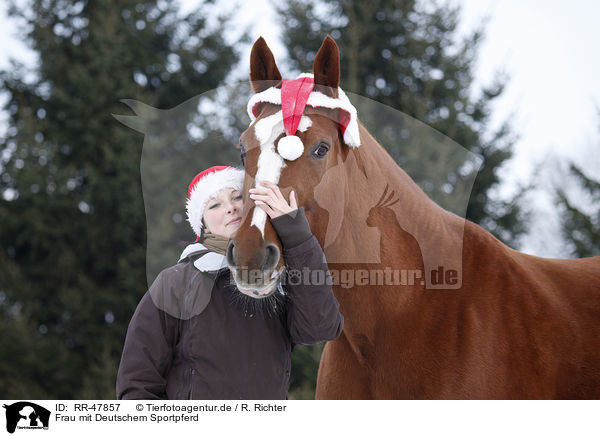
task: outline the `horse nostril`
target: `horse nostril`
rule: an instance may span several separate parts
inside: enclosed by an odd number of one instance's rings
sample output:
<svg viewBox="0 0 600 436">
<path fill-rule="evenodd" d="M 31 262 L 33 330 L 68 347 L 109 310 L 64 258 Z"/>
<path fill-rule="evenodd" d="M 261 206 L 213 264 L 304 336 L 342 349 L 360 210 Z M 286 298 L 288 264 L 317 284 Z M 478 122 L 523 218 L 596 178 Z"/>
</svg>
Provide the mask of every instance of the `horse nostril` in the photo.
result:
<svg viewBox="0 0 600 436">
<path fill-rule="evenodd" d="M 263 268 L 264 271 L 268 271 L 274 269 L 279 260 L 279 250 L 277 246 L 273 244 L 270 244 L 265 247 L 266 253 L 265 262 Z"/>
<path fill-rule="evenodd" d="M 236 265 L 234 259 L 233 251 L 234 245 L 233 241 L 231 241 L 228 246 L 226 250 L 226 259 L 229 267 L 235 267 Z"/>
</svg>

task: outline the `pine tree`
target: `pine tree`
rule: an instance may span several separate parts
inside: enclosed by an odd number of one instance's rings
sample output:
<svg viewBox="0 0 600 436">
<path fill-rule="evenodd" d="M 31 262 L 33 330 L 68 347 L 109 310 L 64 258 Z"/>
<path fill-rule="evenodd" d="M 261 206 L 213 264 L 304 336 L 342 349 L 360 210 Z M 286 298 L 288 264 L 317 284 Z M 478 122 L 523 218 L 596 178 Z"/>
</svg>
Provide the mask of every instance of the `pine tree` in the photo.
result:
<svg viewBox="0 0 600 436">
<path fill-rule="evenodd" d="M 569 174 L 579 187 L 579 201 L 575 200 L 563 189 L 557 189 L 556 194 L 559 206 L 563 212 L 561 218 L 561 228 L 563 237 L 570 246 L 571 255 L 578 258 L 583 257 L 600 256 L 600 178 L 594 178 L 583 171 L 581 167 L 571 163 L 569 167 Z M 585 198 L 587 209 L 577 206 Z"/>
<path fill-rule="evenodd" d="M 119 99 L 131 98 L 159 108 L 170 108 L 194 96 L 217 87 L 238 60 L 238 52 L 222 38 L 230 20 L 224 16 L 208 23 L 207 17 L 216 15 L 210 0 L 188 16 L 179 16 L 177 7 L 164 0 L 83 1 L 69 0 L 31 0 L 25 5 L 11 7 L 11 18 L 22 23 L 23 36 L 40 59 L 32 72 L 21 66 L 0 73 L 1 86 L 8 96 L 9 129 L 1 141 L 0 220 L 0 323 L 3 332 L 0 350 L 0 391 L 7 397 L 113 399 L 115 378 L 126 330 L 132 312 L 147 287 L 145 272 L 146 225 L 140 180 L 141 136 L 116 121 L 111 115 L 125 110 Z"/>
<path fill-rule="evenodd" d="M 414 0 L 377 0 L 368 2 L 352 0 L 290 0 L 279 7 L 279 19 L 286 24 L 283 28 L 283 41 L 288 50 L 287 67 L 292 70 L 311 72 L 314 58 L 325 36 L 329 33 L 340 46 L 341 86 L 346 91 L 367 97 L 425 123 L 482 158 L 482 164 L 470 194 L 466 217 L 484 227 L 506 243 L 516 248 L 520 237 L 526 230 L 526 214 L 519 202 L 520 194 L 507 201 L 491 197 L 490 193 L 499 183 L 498 170 L 512 155 L 513 134 L 507 122 L 494 132 L 490 128 L 491 104 L 503 91 L 505 79 L 501 77 L 494 83 L 480 90 L 473 89 L 473 75 L 477 50 L 483 36 L 483 30 L 479 29 L 461 40 L 457 33 L 459 7 L 430 5 Z M 444 203 L 444 191 L 449 186 L 457 188 L 473 175 L 448 168 L 461 168 L 455 160 L 458 156 L 442 155 L 434 147 L 424 148 L 419 145 L 422 138 L 404 135 L 401 128 L 390 131 L 390 120 L 375 110 L 371 112 L 362 110 L 358 116 L 401 167 L 437 202 L 451 210 L 451 205 Z M 300 347 L 296 353 L 315 353 Z M 396 117 L 395 123 L 408 121 Z M 313 359 L 313 366 L 318 365 L 318 359 Z M 302 380 L 294 385 L 300 389 Z"/>
</svg>

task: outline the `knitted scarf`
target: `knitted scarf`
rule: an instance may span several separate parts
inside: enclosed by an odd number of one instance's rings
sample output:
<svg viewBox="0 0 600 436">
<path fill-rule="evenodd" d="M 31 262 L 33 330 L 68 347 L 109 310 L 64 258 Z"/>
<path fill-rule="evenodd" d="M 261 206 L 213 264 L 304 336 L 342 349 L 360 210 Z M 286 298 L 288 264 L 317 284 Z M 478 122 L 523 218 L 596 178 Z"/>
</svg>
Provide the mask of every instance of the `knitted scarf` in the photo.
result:
<svg viewBox="0 0 600 436">
<path fill-rule="evenodd" d="M 217 253 L 222 255 L 226 255 L 226 249 L 230 241 L 230 239 L 222 236 L 210 233 L 206 233 L 199 241 L 201 243 L 209 250 Z"/>
</svg>

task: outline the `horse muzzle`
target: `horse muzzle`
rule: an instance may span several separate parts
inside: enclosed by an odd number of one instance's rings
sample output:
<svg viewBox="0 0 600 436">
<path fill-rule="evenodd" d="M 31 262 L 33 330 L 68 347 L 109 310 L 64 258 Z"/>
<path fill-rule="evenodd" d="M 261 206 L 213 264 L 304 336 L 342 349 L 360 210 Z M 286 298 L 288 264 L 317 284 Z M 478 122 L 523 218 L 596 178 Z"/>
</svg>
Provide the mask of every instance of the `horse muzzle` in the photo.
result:
<svg viewBox="0 0 600 436">
<path fill-rule="evenodd" d="M 278 269 L 277 266 L 280 260 L 280 252 L 278 247 L 273 244 L 266 244 L 262 250 L 254 251 L 253 256 L 243 257 L 242 251 L 236 252 L 235 244 L 233 242 L 229 244 L 226 253 L 226 260 L 236 284 L 237 288 L 240 292 L 253 298 L 265 298 L 273 294 L 277 289 L 286 267 L 282 266 Z"/>
</svg>

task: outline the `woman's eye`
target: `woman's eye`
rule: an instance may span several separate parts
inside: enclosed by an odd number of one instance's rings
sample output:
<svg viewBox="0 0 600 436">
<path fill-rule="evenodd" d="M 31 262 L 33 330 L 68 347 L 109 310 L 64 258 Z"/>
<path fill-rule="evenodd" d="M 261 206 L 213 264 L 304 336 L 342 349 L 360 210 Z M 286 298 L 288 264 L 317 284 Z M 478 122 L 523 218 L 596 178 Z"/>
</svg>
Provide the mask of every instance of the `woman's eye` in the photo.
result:
<svg viewBox="0 0 600 436">
<path fill-rule="evenodd" d="M 312 153 L 314 157 L 319 158 L 324 158 L 328 152 L 329 151 L 329 147 L 326 143 L 322 142 L 318 146 Z"/>
<path fill-rule="evenodd" d="M 242 200 L 243 196 L 242 195 L 238 195 L 240 196 L 235 197 L 235 200 Z"/>
<path fill-rule="evenodd" d="M 219 206 L 219 203 L 216 203 L 212 205 L 208 208 L 210 209 L 214 209 Z"/>
</svg>

